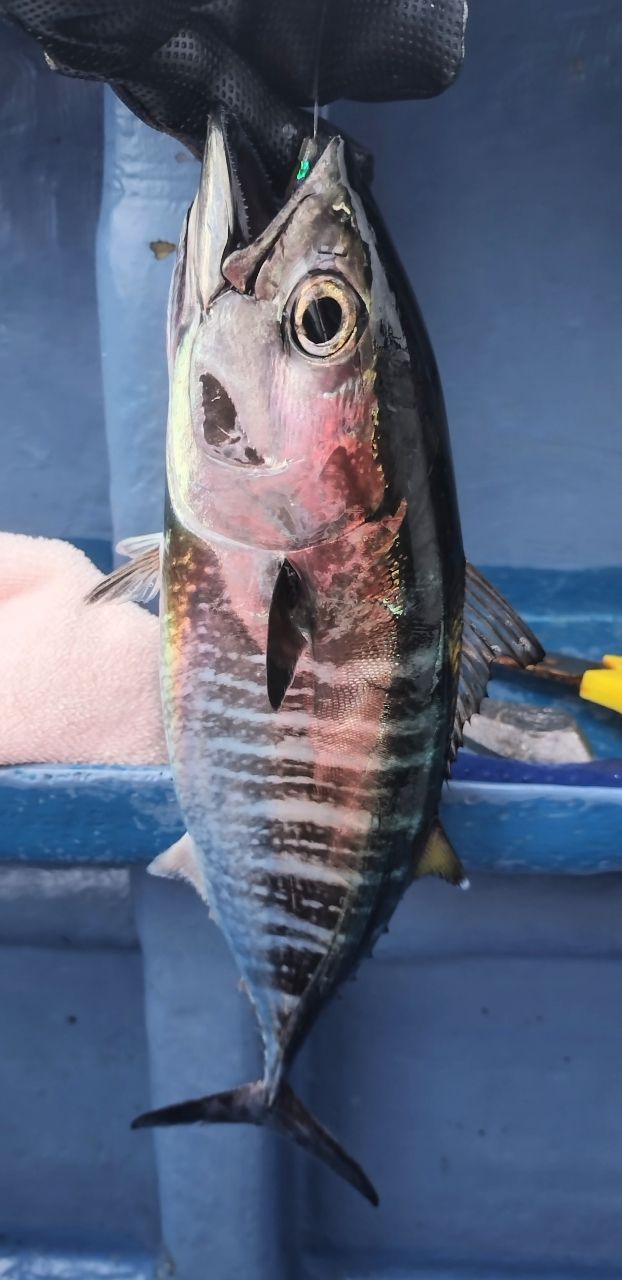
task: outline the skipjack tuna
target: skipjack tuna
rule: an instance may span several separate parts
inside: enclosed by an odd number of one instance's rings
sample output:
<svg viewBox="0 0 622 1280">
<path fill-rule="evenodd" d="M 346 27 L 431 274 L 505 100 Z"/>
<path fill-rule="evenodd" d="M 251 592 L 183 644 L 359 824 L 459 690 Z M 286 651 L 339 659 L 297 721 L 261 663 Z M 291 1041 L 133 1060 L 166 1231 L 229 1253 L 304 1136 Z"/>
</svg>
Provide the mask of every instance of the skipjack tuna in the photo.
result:
<svg viewBox="0 0 622 1280">
<path fill-rule="evenodd" d="M 328 998 L 373 947 L 412 879 L 432 872 L 460 885 L 465 874 L 437 819 L 442 786 L 461 741 L 462 727 L 483 698 L 492 660 L 502 653 L 527 666 L 543 656 L 538 641 L 489 583 L 465 563 L 442 394 L 431 347 L 409 286 L 367 194 L 362 197 L 349 177 L 345 142 L 335 136 L 316 159 L 310 144 L 280 211 L 262 213 L 259 175 L 242 187 L 243 158 L 217 117 L 210 122 L 199 191 L 187 218 L 174 273 L 169 312 L 170 396 L 167 449 L 167 502 L 164 536 L 132 540 L 123 547 L 132 560 L 95 590 L 94 597 L 149 598 L 161 585 L 162 695 L 170 760 L 187 835 L 152 864 L 153 873 L 188 878 L 206 902 L 231 947 L 262 1032 L 265 1064 L 263 1080 L 139 1116 L 134 1126 L 243 1121 L 272 1126 L 321 1158 L 375 1204 L 377 1193 L 360 1167 L 299 1101 L 285 1080 L 295 1054 Z"/>
</svg>

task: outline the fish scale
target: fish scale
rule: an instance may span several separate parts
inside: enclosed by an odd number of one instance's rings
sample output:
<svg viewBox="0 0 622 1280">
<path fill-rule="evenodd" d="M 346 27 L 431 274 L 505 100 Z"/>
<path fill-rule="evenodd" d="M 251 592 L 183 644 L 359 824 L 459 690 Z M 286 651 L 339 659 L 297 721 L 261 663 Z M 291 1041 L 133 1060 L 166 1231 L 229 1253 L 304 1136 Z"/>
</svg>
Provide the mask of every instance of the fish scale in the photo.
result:
<svg viewBox="0 0 622 1280">
<path fill-rule="evenodd" d="M 272 937 L 267 922 L 275 872 L 261 867 L 267 850 L 276 865 L 280 846 L 286 858 L 293 835 L 286 822 L 270 816 L 270 807 L 288 802 L 287 754 L 280 757 L 280 770 L 269 751 L 259 756 L 254 747 L 270 748 L 276 736 L 295 755 L 300 733 L 298 726 L 288 734 L 285 720 L 276 721 L 268 707 L 263 674 L 252 660 L 257 652 L 250 636 L 244 637 L 238 627 L 237 676 L 245 685 L 243 702 L 239 702 L 235 685 L 219 683 L 220 670 L 229 668 L 231 610 L 213 611 L 209 635 L 209 666 L 203 666 L 200 629 L 196 629 L 196 653 L 187 653 L 190 664 L 203 671 L 201 684 L 190 682 L 183 711 L 184 743 L 192 758 L 187 762 L 178 755 L 177 761 L 182 781 L 182 804 L 191 834 L 209 824 L 215 852 L 213 866 L 206 857 L 206 878 L 218 917 L 233 943 L 250 958 L 243 966 L 243 975 L 259 1010 L 262 1002 L 256 992 L 258 974 L 251 961 L 256 952 L 261 955 L 261 986 L 266 982 L 265 938 Z M 246 781 L 238 791 L 235 786 L 235 772 L 240 762 L 239 756 L 217 747 L 218 768 L 229 772 L 222 810 L 220 790 L 215 786 L 208 797 L 196 787 L 193 765 L 197 759 L 200 773 L 205 777 L 205 746 L 195 755 L 193 742 L 209 743 L 214 734 L 219 744 L 230 727 L 225 718 L 232 709 L 244 726 L 245 760 L 256 782 L 256 790 L 268 798 L 261 814 L 255 816 Z M 209 590 L 204 549 L 195 543 L 196 573 L 187 574 L 187 539 L 181 534 L 183 547 L 180 558 L 185 567 L 179 590 L 169 591 L 167 611 L 171 618 L 171 627 L 183 626 L 184 611 L 197 612 Z M 283 976 L 282 959 L 276 958 L 268 985 L 277 988 Z M 267 1038 L 276 1033 L 272 999 L 264 1032 Z M 284 934 L 296 934 L 296 915 L 289 929 L 283 921 Z M 212 597 L 222 593 L 221 580 L 212 583 Z M 326 843 L 322 827 L 315 839 L 321 848 Z M 279 782 L 263 783 L 264 774 L 280 777 Z M 197 591 L 186 592 L 188 582 L 196 584 Z M 213 698 L 207 692 L 208 679 L 212 682 Z M 176 690 L 171 686 L 169 696 L 174 702 Z M 245 655 L 242 645 L 245 639 L 249 647 Z M 307 767 L 307 785 L 313 779 Z M 233 896 L 241 885 L 242 895 Z M 334 887 L 342 895 L 343 885 Z M 189 796 L 184 807 L 185 789 Z M 293 711 L 302 713 L 302 705 Z"/>
<path fill-rule="evenodd" d="M 339 661 L 334 629 L 318 601 L 314 653 L 277 716 L 268 705 L 264 673 L 256 658 L 262 654 L 269 600 L 260 609 L 256 591 L 248 590 L 247 619 L 235 613 L 229 583 L 254 570 L 247 555 L 232 548 L 214 550 L 172 523 L 165 561 L 165 650 L 175 649 L 175 631 L 184 631 L 185 618 L 205 617 L 208 621 L 190 628 L 185 660 L 196 676 L 177 674 L 183 689 L 184 757 L 173 741 L 180 800 L 189 831 L 197 843 L 207 826 L 211 839 L 203 860 L 205 879 L 217 918 L 236 952 L 242 975 L 260 1020 L 268 1062 L 278 1074 L 283 1070 L 279 1051 L 284 1020 L 293 1017 L 342 936 L 348 940 L 336 963 L 343 969 L 347 950 L 354 955 L 369 918 L 370 902 L 382 887 L 385 840 L 396 835 L 392 805 L 406 773 L 423 765 L 427 717 L 370 717 L 367 702 L 385 705 L 386 689 L 367 687 L 375 667 L 386 667 L 375 630 L 381 629 L 384 648 L 393 650 L 396 622 L 389 610 L 369 610 L 367 638 L 358 616 L 358 644 L 346 663 Z M 348 745 L 360 738 L 361 723 L 374 733 L 364 785 L 348 761 Z M 350 615 L 357 617 L 358 599 L 349 576 L 339 591 L 348 598 Z M 366 604 L 368 564 L 351 565 Z M 418 667 L 432 667 L 438 653 L 430 647 L 418 654 Z M 337 688 L 326 685 L 325 674 L 336 663 L 343 679 Z M 174 681 L 164 685 L 165 708 L 178 699 Z M 405 838 L 413 840 L 421 817 L 412 813 Z M 341 573 L 343 556 L 338 548 L 332 555 L 332 574 Z M 332 746 L 326 740 L 324 724 L 339 730 Z M 197 772 L 213 779 L 208 792 L 198 785 Z M 215 775 L 210 774 L 210 742 L 215 743 Z M 413 656 L 407 653 L 400 667 L 393 661 L 393 679 Z M 232 634 L 235 638 L 235 678 L 231 678 Z M 224 746 L 235 726 L 234 752 Z M 289 762 L 296 762 L 296 785 L 292 786 Z M 402 750 L 389 748 L 396 731 Z M 322 571 L 330 574 L 329 559 L 324 551 Z M 292 872 L 293 850 L 298 869 Z M 390 751 L 382 753 L 383 737 Z"/>
</svg>

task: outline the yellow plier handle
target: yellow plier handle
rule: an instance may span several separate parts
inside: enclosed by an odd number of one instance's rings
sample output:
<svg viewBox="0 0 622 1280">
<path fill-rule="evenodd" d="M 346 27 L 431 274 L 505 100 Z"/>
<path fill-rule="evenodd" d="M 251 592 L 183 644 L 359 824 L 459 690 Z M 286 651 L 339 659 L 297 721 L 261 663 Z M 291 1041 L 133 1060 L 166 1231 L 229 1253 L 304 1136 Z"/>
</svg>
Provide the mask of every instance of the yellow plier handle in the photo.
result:
<svg viewBox="0 0 622 1280">
<path fill-rule="evenodd" d="M 598 669 L 589 669 L 584 672 L 579 689 L 580 696 L 586 700 L 618 712 L 622 714 L 622 656 L 614 655 L 605 655 L 602 660 L 602 667 Z"/>
</svg>

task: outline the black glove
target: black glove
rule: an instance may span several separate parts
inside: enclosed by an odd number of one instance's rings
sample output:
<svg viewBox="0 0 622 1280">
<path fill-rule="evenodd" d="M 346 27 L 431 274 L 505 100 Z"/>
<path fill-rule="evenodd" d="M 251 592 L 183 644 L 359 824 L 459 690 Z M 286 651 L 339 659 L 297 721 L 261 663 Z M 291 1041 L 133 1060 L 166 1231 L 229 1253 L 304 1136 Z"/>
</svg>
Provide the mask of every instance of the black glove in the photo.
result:
<svg viewBox="0 0 622 1280">
<path fill-rule="evenodd" d="M 300 109 L 313 104 L 316 84 L 321 105 L 342 98 L 372 101 L 433 97 L 452 82 L 462 62 L 466 0 L 0 0 L 0 14 L 12 19 L 41 43 L 52 66 L 64 73 L 109 81 L 119 96 L 142 120 L 177 137 L 196 154 L 201 154 L 209 110 L 218 104 L 230 110 L 253 142 L 277 190 L 286 185 L 303 139 L 309 132 L 309 116 Z"/>
</svg>

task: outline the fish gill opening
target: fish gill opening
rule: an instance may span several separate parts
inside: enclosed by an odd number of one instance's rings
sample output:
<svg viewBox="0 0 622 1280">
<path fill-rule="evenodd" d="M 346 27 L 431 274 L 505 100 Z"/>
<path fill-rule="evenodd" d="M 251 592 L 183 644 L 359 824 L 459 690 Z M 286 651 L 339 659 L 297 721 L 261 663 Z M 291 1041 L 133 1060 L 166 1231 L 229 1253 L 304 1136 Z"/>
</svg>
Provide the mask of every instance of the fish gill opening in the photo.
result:
<svg viewBox="0 0 622 1280">
<path fill-rule="evenodd" d="M 246 465 L 257 466 L 264 464 L 264 458 L 250 443 L 247 436 L 240 423 L 234 403 L 221 383 L 211 373 L 205 373 L 200 376 L 202 390 L 203 432 L 205 441 L 212 449 L 216 450 L 228 461 L 242 466 Z"/>
</svg>

